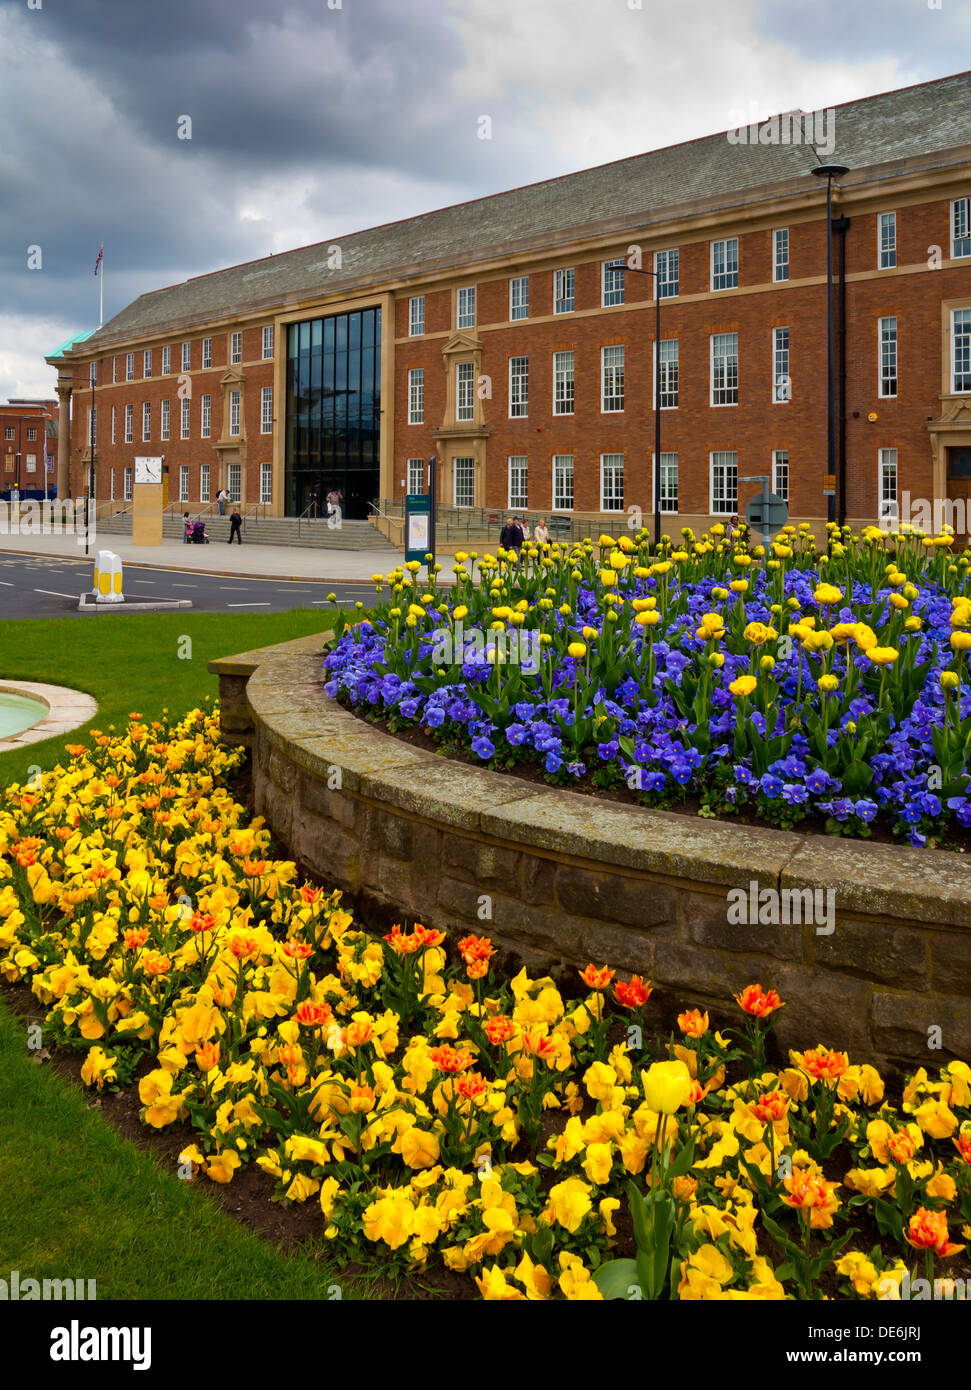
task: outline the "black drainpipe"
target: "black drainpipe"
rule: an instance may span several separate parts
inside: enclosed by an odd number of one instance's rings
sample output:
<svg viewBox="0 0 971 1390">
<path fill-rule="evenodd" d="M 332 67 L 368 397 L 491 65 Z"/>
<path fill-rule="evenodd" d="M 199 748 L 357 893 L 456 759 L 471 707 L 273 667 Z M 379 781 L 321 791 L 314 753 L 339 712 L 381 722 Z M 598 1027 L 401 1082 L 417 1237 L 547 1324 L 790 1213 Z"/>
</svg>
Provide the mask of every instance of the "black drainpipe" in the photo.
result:
<svg viewBox="0 0 971 1390">
<path fill-rule="evenodd" d="M 846 355 L 846 233 L 851 221 L 848 217 L 842 216 L 833 220 L 833 228 L 838 234 L 839 336 L 839 428 L 838 451 L 838 522 L 841 528 L 846 524 L 846 389 L 847 378 Z"/>
</svg>

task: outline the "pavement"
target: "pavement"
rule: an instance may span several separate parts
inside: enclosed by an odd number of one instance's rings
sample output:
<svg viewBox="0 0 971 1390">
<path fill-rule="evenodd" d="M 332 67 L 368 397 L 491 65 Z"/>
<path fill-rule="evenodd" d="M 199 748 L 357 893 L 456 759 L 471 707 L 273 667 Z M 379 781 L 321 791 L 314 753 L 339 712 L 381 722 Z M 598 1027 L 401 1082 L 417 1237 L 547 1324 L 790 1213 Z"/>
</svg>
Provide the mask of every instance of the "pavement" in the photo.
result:
<svg viewBox="0 0 971 1390">
<path fill-rule="evenodd" d="M 230 575 L 238 579 L 267 578 L 329 582 L 369 581 L 373 574 L 387 575 L 401 561 L 386 549 L 350 551 L 259 545 L 250 546 L 213 542 L 206 546 L 188 545 L 178 539 L 167 539 L 158 547 L 135 546 L 123 536 L 107 535 L 92 539 L 88 558 L 84 552 L 84 537 L 56 535 L 0 535 L 0 554 L 18 554 L 35 558 L 54 558 L 83 564 L 92 562 L 97 549 L 108 549 L 119 556 L 124 566 L 148 566 L 154 569 L 184 570 L 204 574 Z M 451 557 L 443 557 L 442 583 L 451 581 Z"/>
<path fill-rule="evenodd" d="M 333 592 L 341 604 L 361 602 L 369 607 L 374 601 L 375 586 L 368 581 L 340 581 L 265 577 L 251 578 L 236 574 L 206 573 L 173 566 L 161 569 L 142 564 L 130 564 L 122 578 L 126 600 L 147 604 L 165 600 L 189 601 L 193 612 L 269 612 L 315 607 L 325 611 L 331 606 L 327 596 Z M 91 586 L 93 557 L 70 555 L 22 555 L 0 548 L 0 620 L 68 616 L 78 617 L 78 599 Z M 123 618 L 124 610 L 107 607 L 103 613 L 82 615 L 85 622 Z"/>
</svg>

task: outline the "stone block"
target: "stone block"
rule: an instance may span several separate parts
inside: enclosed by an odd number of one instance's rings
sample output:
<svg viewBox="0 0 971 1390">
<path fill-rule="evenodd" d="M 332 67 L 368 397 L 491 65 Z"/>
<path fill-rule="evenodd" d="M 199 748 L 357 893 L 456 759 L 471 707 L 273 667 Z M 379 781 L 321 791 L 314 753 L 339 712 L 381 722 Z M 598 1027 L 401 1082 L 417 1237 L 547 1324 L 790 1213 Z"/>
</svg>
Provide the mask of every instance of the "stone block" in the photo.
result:
<svg viewBox="0 0 971 1390">
<path fill-rule="evenodd" d="M 934 991 L 969 997 L 968 1006 L 971 1010 L 971 931 L 927 931 L 930 955 L 931 987 Z"/>
<path fill-rule="evenodd" d="M 540 905 L 548 905 L 554 903 L 556 865 L 554 861 L 525 851 L 520 857 L 520 895 L 526 903 Z"/>
<path fill-rule="evenodd" d="M 510 893 L 518 882 L 520 854 L 515 850 L 499 847 L 486 842 L 447 832 L 443 837 L 442 857 L 444 866 L 458 876 L 480 884 L 485 888 L 501 888 Z"/>
<path fill-rule="evenodd" d="M 729 920 L 729 889 L 713 897 L 707 894 L 682 892 L 680 902 L 680 918 L 683 938 L 700 946 L 722 951 L 793 960 L 804 958 L 804 933 L 813 929 L 797 924 L 764 925 L 757 923 L 736 923 Z"/>
<path fill-rule="evenodd" d="M 945 1053 L 965 1061 L 971 1056 L 971 1007 L 967 998 L 953 995 L 896 993 L 876 991 L 872 1000 L 872 1034 L 875 1044 L 889 1055 L 926 1066 L 931 1073 L 946 1060 Z M 932 1048 L 927 1045 L 935 1036 L 928 1030 L 941 1028 L 941 1049 Z"/>
<path fill-rule="evenodd" d="M 677 913 L 677 893 L 675 889 L 651 879 L 612 873 L 598 866 L 589 868 L 561 864 L 556 870 L 555 881 L 556 902 L 565 910 L 602 920 L 621 923 L 642 929 L 675 922 Z"/>
<path fill-rule="evenodd" d="M 816 964 L 834 970 L 844 971 L 903 988 L 926 989 L 929 976 L 927 930 L 916 927 L 898 926 L 878 921 L 853 921 L 838 917 L 831 935 L 814 935 L 812 949 Z"/>
</svg>

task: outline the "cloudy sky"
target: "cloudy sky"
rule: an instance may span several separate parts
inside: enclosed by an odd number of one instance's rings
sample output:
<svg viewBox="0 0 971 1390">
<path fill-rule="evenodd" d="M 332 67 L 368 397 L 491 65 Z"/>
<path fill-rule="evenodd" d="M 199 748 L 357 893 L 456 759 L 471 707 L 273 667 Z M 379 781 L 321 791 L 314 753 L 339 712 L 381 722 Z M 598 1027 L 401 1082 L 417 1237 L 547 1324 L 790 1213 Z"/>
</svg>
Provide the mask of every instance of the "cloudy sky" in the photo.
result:
<svg viewBox="0 0 971 1390">
<path fill-rule="evenodd" d="M 73 332 L 98 326 L 98 285 L 92 270 L 101 242 L 105 244 L 105 321 L 140 293 L 224 266 L 710 133 L 793 108 L 815 109 L 959 71 L 971 46 L 971 0 L 446 0 L 65 0 L 0 0 L 0 190 L 0 396 L 53 394 L 54 376 L 42 357 Z M 42 269 L 28 269 L 29 247 L 41 247 Z M 183 117 L 191 117 L 191 139 L 178 138 Z"/>
</svg>

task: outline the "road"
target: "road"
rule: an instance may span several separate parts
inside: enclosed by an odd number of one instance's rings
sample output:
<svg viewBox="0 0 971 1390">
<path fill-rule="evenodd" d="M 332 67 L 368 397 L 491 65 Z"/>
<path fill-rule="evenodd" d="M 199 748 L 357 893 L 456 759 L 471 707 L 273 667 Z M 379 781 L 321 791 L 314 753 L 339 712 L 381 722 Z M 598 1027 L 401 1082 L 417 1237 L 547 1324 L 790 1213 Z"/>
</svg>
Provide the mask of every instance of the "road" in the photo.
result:
<svg viewBox="0 0 971 1390">
<path fill-rule="evenodd" d="M 189 599 L 195 612 L 264 612 L 327 607 L 327 595 L 333 592 L 342 603 L 360 601 L 369 605 L 375 598 L 375 585 L 361 581 L 340 583 L 327 581 L 235 578 L 229 575 L 127 566 L 124 571 L 124 595 L 131 600 Z M 93 565 L 68 558 L 0 555 L 0 618 L 15 619 L 78 615 L 77 608 L 78 597 L 86 589 L 90 591 Z"/>
</svg>

